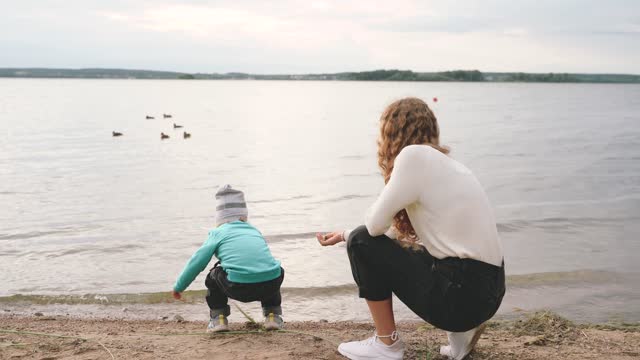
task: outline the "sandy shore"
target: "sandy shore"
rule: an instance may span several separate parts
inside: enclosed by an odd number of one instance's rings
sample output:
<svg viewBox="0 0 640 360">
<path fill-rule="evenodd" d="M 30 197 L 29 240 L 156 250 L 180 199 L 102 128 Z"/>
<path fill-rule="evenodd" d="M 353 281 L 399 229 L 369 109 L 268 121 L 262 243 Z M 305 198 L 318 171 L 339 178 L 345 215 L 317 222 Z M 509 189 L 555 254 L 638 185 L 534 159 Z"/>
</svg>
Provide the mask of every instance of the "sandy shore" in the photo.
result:
<svg viewBox="0 0 640 360">
<path fill-rule="evenodd" d="M 343 359 L 335 350 L 339 342 L 365 338 L 373 332 L 372 325 L 352 322 L 288 322 L 285 332 L 264 332 L 251 323 L 231 325 L 235 333 L 209 336 L 203 331 L 207 323 L 172 320 L 135 320 L 83 319 L 55 316 L 25 316 L 0 313 L 0 359 L 235 359 Z M 514 321 L 492 322 L 482 337 L 476 350 L 468 359 L 634 359 L 640 357 L 640 332 L 637 325 L 612 327 L 575 325 L 552 314 L 539 313 Z M 423 323 L 402 323 L 399 327 L 402 338 L 407 346 L 405 359 L 442 359 L 437 350 L 446 340 L 445 333 Z"/>
</svg>

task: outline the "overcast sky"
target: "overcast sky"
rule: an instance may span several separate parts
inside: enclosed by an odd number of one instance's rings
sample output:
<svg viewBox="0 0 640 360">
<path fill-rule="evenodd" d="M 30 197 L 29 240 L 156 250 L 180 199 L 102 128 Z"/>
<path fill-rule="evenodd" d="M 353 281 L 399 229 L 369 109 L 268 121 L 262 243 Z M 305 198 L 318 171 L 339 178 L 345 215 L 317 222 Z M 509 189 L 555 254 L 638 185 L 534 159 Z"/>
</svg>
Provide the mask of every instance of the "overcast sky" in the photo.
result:
<svg viewBox="0 0 640 360">
<path fill-rule="evenodd" d="M 369 70 L 383 68 L 410 69 L 416 71 L 434 71 L 456 69 L 477 69 L 484 71 L 640 73 L 640 0 L 401 0 L 385 1 L 363 0 L 190 0 L 15 0 L 0 4 L 0 67 L 107 67 L 195 72 L 310 73 Z"/>
</svg>

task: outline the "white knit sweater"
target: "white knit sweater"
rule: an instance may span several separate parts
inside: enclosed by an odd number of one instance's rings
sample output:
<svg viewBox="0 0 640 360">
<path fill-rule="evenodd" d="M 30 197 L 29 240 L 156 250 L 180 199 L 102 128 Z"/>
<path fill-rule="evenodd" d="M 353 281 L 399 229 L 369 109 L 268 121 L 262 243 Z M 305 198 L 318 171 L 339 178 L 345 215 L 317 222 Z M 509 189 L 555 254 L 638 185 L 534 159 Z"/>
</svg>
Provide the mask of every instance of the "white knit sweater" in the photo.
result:
<svg viewBox="0 0 640 360">
<path fill-rule="evenodd" d="M 390 179 L 377 199 L 367 212 L 365 220 L 366 227 L 371 236 L 385 235 L 395 238 L 392 223 L 394 215 L 402 209 L 406 209 L 412 225 L 421 242 L 432 256 L 441 259 L 447 257 L 470 258 L 501 267 L 503 257 L 503 250 L 497 231 L 495 218 L 487 197 L 482 187 L 470 170 L 460 163 L 427 145 L 413 145 L 403 148 L 396 158 Z M 348 238 L 349 230 L 344 235 Z"/>
</svg>

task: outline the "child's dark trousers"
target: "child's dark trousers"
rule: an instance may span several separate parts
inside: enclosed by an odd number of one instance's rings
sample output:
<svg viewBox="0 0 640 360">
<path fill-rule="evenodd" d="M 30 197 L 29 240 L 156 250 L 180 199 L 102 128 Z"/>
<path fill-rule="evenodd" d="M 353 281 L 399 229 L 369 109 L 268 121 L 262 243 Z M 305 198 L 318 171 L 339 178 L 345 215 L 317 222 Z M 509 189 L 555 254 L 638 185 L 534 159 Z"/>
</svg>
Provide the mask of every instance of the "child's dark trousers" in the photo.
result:
<svg viewBox="0 0 640 360">
<path fill-rule="evenodd" d="M 205 284 L 208 289 L 206 299 L 208 305 L 210 309 L 210 314 L 212 318 L 221 314 L 227 316 L 231 313 L 228 303 L 229 298 L 243 302 L 247 302 L 260 301 L 265 317 L 270 313 L 282 315 L 280 288 L 284 278 L 284 269 L 281 267 L 281 274 L 278 278 L 264 282 L 254 283 L 238 283 L 229 281 L 226 272 L 217 264 L 206 277 Z"/>
</svg>

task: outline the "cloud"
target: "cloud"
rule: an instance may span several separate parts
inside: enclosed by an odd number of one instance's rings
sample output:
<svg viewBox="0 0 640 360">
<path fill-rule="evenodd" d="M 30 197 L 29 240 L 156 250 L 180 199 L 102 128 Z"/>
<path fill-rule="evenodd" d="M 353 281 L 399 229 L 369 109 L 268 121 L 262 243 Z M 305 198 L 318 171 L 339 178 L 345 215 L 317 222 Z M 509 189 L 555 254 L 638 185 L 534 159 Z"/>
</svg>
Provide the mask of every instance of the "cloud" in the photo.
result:
<svg viewBox="0 0 640 360">
<path fill-rule="evenodd" d="M 637 24 L 631 23 L 627 23 L 625 24 L 616 24 L 612 26 L 596 32 L 594 33 L 617 35 L 615 34 L 624 35 L 640 35 L 640 24 L 636 23 Z"/>
<path fill-rule="evenodd" d="M 198 37 L 205 36 L 209 37 L 256 36 L 262 33 L 276 32 L 281 23 L 275 18 L 240 9 L 221 8 L 181 5 L 172 5 L 170 6 L 145 10 L 141 17 L 126 18 L 128 22 L 135 21 L 140 27 L 154 31 L 167 32 L 181 32 Z"/>
<path fill-rule="evenodd" d="M 522 37 L 529 35 L 529 31 L 527 29 L 521 28 L 507 28 L 503 30 L 503 34 L 507 36 Z"/>
<path fill-rule="evenodd" d="M 98 12 L 99 14 L 100 15 L 109 20 L 116 21 L 125 22 L 131 20 L 131 17 L 127 15 L 113 12 Z"/>
<path fill-rule="evenodd" d="M 0 53 L 11 55 L 0 58 L 0 66 L 114 66 L 188 71 L 305 72 L 351 71 L 379 68 L 401 68 L 425 71 L 461 68 L 477 68 L 483 70 L 527 71 L 640 72 L 640 48 L 634 45 L 640 40 L 640 2 L 629 0 L 519 0 L 454 1 L 410 0 L 375 2 L 360 0 L 289 0 L 271 1 L 245 0 L 240 2 L 229 0 L 138 0 L 134 2 L 122 0 L 24 0 L 5 5 L 0 16 Z"/>
<path fill-rule="evenodd" d="M 311 3 L 311 7 L 316 10 L 326 10 L 330 9 L 331 5 L 328 2 L 324 1 L 312 1 Z"/>
<path fill-rule="evenodd" d="M 240 44 L 240 46 L 267 46 L 275 49 L 310 50 L 345 42 L 344 35 L 355 36 L 363 30 L 358 24 L 342 20 L 308 17 L 294 17 L 280 14 L 256 12 L 248 9 L 193 5 L 169 5 L 147 8 L 134 15 L 107 12 L 100 14 L 106 19 L 122 23 L 134 29 L 163 33 L 174 33 L 193 38 L 195 41 L 218 44 Z"/>
</svg>

